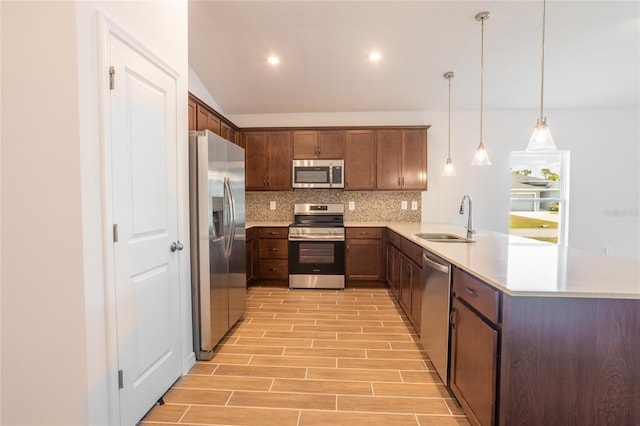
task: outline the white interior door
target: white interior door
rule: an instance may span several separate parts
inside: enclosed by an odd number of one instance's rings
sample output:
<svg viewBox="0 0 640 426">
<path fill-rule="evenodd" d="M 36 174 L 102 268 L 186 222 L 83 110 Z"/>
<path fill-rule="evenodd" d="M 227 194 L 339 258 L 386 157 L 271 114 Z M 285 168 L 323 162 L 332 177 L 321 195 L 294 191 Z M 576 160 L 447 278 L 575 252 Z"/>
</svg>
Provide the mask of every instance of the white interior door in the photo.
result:
<svg viewBox="0 0 640 426">
<path fill-rule="evenodd" d="M 171 251 L 171 245 L 178 241 L 177 169 L 176 158 L 177 139 L 176 130 L 176 79 L 160 66 L 115 36 L 110 34 L 109 47 L 110 62 L 114 73 L 113 86 L 110 92 L 112 208 L 113 220 L 118 230 L 118 241 L 114 243 L 114 252 L 118 355 L 118 362 L 122 377 L 120 393 L 120 420 L 123 425 L 136 424 L 181 374 L 180 342 L 178 250 Z"/>
</svg>

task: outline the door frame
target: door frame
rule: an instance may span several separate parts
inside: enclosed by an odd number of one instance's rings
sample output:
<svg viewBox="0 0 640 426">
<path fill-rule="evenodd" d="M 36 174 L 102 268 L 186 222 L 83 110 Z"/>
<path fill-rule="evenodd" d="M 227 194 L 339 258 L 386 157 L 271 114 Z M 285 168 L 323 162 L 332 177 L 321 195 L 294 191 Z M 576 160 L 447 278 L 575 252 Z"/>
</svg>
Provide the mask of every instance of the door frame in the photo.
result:
<svg viewBox="0 0 640 426">
<path fill-rule="evenodd" d="M 98 86 L 100 138 L 101 194 L 102 231 L 104 288 L 104 308 L 106 360 L 105 370 L 108 396 L 104 403 L 112 424 L 118 424 L 120 420 L 120 410 L 118 375 L 118 343 L 116 313 L 116 286 L 114 273 L 115 261 L 113 246 L 113 219 L 111 137 L 110 129 L 111 115 L 110 111 L 109 56 L 109 40 L 112 35 L 161 68 L 168 74 L 178 80 L 182 75 L 102 11 L 97 12 L 98 69 Z M 188 98 L 186 90 L 183 100 L 178 89 L 176 100 L 177 125 L 176 132 L 176 157 L 178 224 L 178 238 L 185 246 L 178 259 L 180 338 L 180 351 L 182 374 L 186 374 L 196 361 L 192 341 L 192 333 L 189 234 L 188 195 L 188 131 L 181 132 L 182 124 L 187 128 L 186 118 Z"/>
</svg>

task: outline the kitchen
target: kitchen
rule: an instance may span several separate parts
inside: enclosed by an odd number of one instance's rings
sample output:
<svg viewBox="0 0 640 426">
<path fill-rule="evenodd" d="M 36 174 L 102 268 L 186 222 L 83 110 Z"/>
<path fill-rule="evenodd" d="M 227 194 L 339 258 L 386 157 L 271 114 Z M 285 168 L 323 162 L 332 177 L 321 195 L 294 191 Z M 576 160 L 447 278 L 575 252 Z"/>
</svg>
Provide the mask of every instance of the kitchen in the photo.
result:
<svg viewBox="0 0 640 426">
<path fill-rule="evenodd" d="M 3 215 L 12 228 L 3 227 L 3 419 L 10 423 L 110 424 L 114 405 L 104 402 L 114 398 L 108 384 L 106 313 L 102 254 L 105 231 L 101 179 L 99 107 L 96 48 L 96 9 L 100 8 L 179 70 L 179 92 L 184 94 L 184 108 L 179 108 L 181 128 L 187 128 L 187 90 L 204 97 L 189 73 L 187 2 L 153 4 L 59 3 L 20 6 L 11 2 L 2 2 L 3 59 Z M 550 52 L 547 71 L 548 116 L 559 148 L 572 151 L 572 184 L 569 241 L 576 248 L 601 253 L 609 246 L 615 256 L 638 258 L 638 118 L 637 100 L 615 101 L 614 94 L 637 96 L 637 79 L 623 76 L 637 76 L 637 6 L 631 2 L 590 2 L 599 18 L 588 21 L 591 27 L 576 34 L 601 54 L 612 53 L 600 65 L 612 64 L 611 70 L 597 69 L 598 79 L 583 81 L 580 69 L 596 68 L 592 61 L 567 60 L 562 51 L 554 66 Z M 406 125 L 429 124 L 428 190 L 421 193 L 421 221 L 463 224 L 465 220 L 457 212 L 461 194 L 474 194 L 476 226 L 506 233 L 508 204 L 508 152 L 523 149 L 537 115 L 538 74 L 523 83 L 528 95 L 512 90 L 529 104 L 503 108 L 494 100 L 500 86 L 509 82 L 499 68 L 508 73 L 510 61 L 491 62 L 500 50 L 498 45 L 516 38 L 501 38 L 499 27 L 509 20 L 500 17 L 498 2 L 485 4 L 493 15 L 487 23 L 485 141 L 494 166 L 485 170 L 466 166 L 478 141 L 478 66 L 479 28 L 472 15 L 485 8 L 475 4 L 467 11 L 460 10 L 460 20 L 466 24 L 457 36 L 469 41 L 467 65 L 453 63 L 440 64 L 430 77 L 423 76 L 440 96 L 436 104 L 404 113 L 399 109 L 390 112 L 370 99 L 375 111 L 295 115 L 227 115 L 238 126 Z M 469 93 L 468 106 L 456 100 L 452 153 L 459 174 L 454 181 L 438 176 L 446 158 L 446 83 L 440 74 L 450 69 L 457 71 L 453 93 Z M 559 16 L 552 8 L 572 7 L 572 2 L 549 2 L 549 53 L 563 26 L 579 20 Z M 631 18 L 628 39 L 602 22 L 619 7 Z M 28 112 L 33 110 L 33 100 L 38 100 L 40 125 L 53 131 L 49 138 L 24 137 L 24 128 L 34 127 Z M 519 62 L 531 59 L 531 69 L 539 70 L 539 40 L 532 30 L 531 43 L 523 48 Z M 596 102 L 580 99 L 573 105 L 559 101 L 569 95 L 560 89 L 571 82 L 580 87 L 571 93 L 602 95 Z M 37 354 L 25 350 L 24 335 L 43 343 Z M 522 27 L 537 28 L 538 4 L 530 6 L 532 23 Z M 41 206 L 46 205 L 48 221 L 60 226 L 44 226 Z M 625 48 L 627 62 L 615 61 L 615 52 Z M 43 374 L 23 374 L 39 365 Z M 11 181 L 22 182 L 19 188 L 11 189 Z M 33 400 L 46 409 L 33 410 Z M 428 49 L 447 51 L 445 44 Z M 35 150 L 44 154 L 36 159 L 30 154 Z M 28 58 L 19 53 L 24 49 L 32 53 Z M 42 192 L 41 182 L 48 182 L 49 188 Z M 177 152 L 183 165 L 187 155 Z M 47 318 L 46 325 L 31 318 Z M 55 56 L 49 45 L 58 44 Z M 186 235 L 188 227 L 183 223 L 181 233 Z M 26 38 L 24 28 L 33 29 Z M 180 137 L 186 147 L 186 135 Z"/>
</svg>

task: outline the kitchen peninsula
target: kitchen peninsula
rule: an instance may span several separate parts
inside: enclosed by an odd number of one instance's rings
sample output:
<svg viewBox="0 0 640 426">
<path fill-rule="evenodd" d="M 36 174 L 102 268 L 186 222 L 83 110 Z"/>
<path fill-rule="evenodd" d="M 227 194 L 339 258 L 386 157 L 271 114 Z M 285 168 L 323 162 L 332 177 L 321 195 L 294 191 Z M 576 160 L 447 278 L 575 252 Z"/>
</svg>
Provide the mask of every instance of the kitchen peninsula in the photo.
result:
<svg viewBox="0 0 640 426">
<path fill-rule="evenodd" d="M 508 426 L 516 424 L 544 425 L 567 424 L 594 425 L 630 425 L 640 423 L 640 348 L 640 262 L 595 254 L 503 234 L 479 230 L 473 243 L 428 242 L 413 235 L 420 233 L 450 233 L 464 236 L 465 228 L 447 225 L 410 223 L 345 223 L 346 227 L 381 227 L 391 231 L 452 263 L 454 270 L 454 288 L 459 277 L 470 277 L 474 283 L 494 295 L 495 320 L 487 319 L 480 310 L 469 309 L 478 319 L 478 324 L 488 330 L 491 342 L 453 342 L 459 351 L 450 355 L 478 360 L 478 368 L 490 373 L 490 381 L 481 389 L 491 389 L 485 394 L 461 395 L 454 392 L 472 423 Z M 461 311 L 452 313 L 453 327 L 462 327 L 469 316 Z M 492 348 L 493 353 L 474 352 L 465 354 L 476 346 Z M 474 375 L 473 371 L 459 371 L 460 375 Z M 252 222 L 247 227 L 261 227 L 262 223 Z M 455 368 L 453 364 L 451 375 L 455 379 Z M 272 222 L 269 226 L 286 225 Z"/>
</svg>

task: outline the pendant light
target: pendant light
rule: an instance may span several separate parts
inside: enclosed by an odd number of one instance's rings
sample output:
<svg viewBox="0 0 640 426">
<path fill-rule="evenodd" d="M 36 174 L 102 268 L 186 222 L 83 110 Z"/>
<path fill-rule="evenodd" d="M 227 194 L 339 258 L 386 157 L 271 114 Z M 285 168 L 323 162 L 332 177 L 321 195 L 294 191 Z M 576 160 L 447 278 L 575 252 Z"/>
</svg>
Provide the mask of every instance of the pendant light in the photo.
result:
<svg viewBox="0 0 640 426">
<path fill-rule="evenodd" d="M 455 177 L 456 175 L 455 169 L 452 162 L 451 155 L 451 80 L 455 75 L 453 71 L 449 71 L 444 74 L 443 77 L 448 80 L 448 155 L 444 169 L 442 175 L 444 177 Z"/>
<path fill-rule="evenodd" d="M 491 164 L 488 154 L 484 146 L 483 139 L 483 114 L 484 70 L 484 21 L 490 17 L 490 12 L 479 12 L 475 17 L 476 21 L 481 22 L 481 63 L 480 74 L 481 78 L 480 97 L 480 141 L 476 151 L 471 166 L 490 166 Z"/>
<path fill-rule="evenodd" d="M 545 38 L 546 4 L 546 0 L 543 0 L 542 23 L 542 38 L 541 71 L 541 82 L 540 105 L 540 116 L 537 120 L 537 122 L 526 149 L 526 151 L 532 152 L 555 151 L 556 147 L 550 131 L 546 123 L 546 118 L 543 111 L 544 89 L 544 74 L 545 52 Z"/>
</svg>

